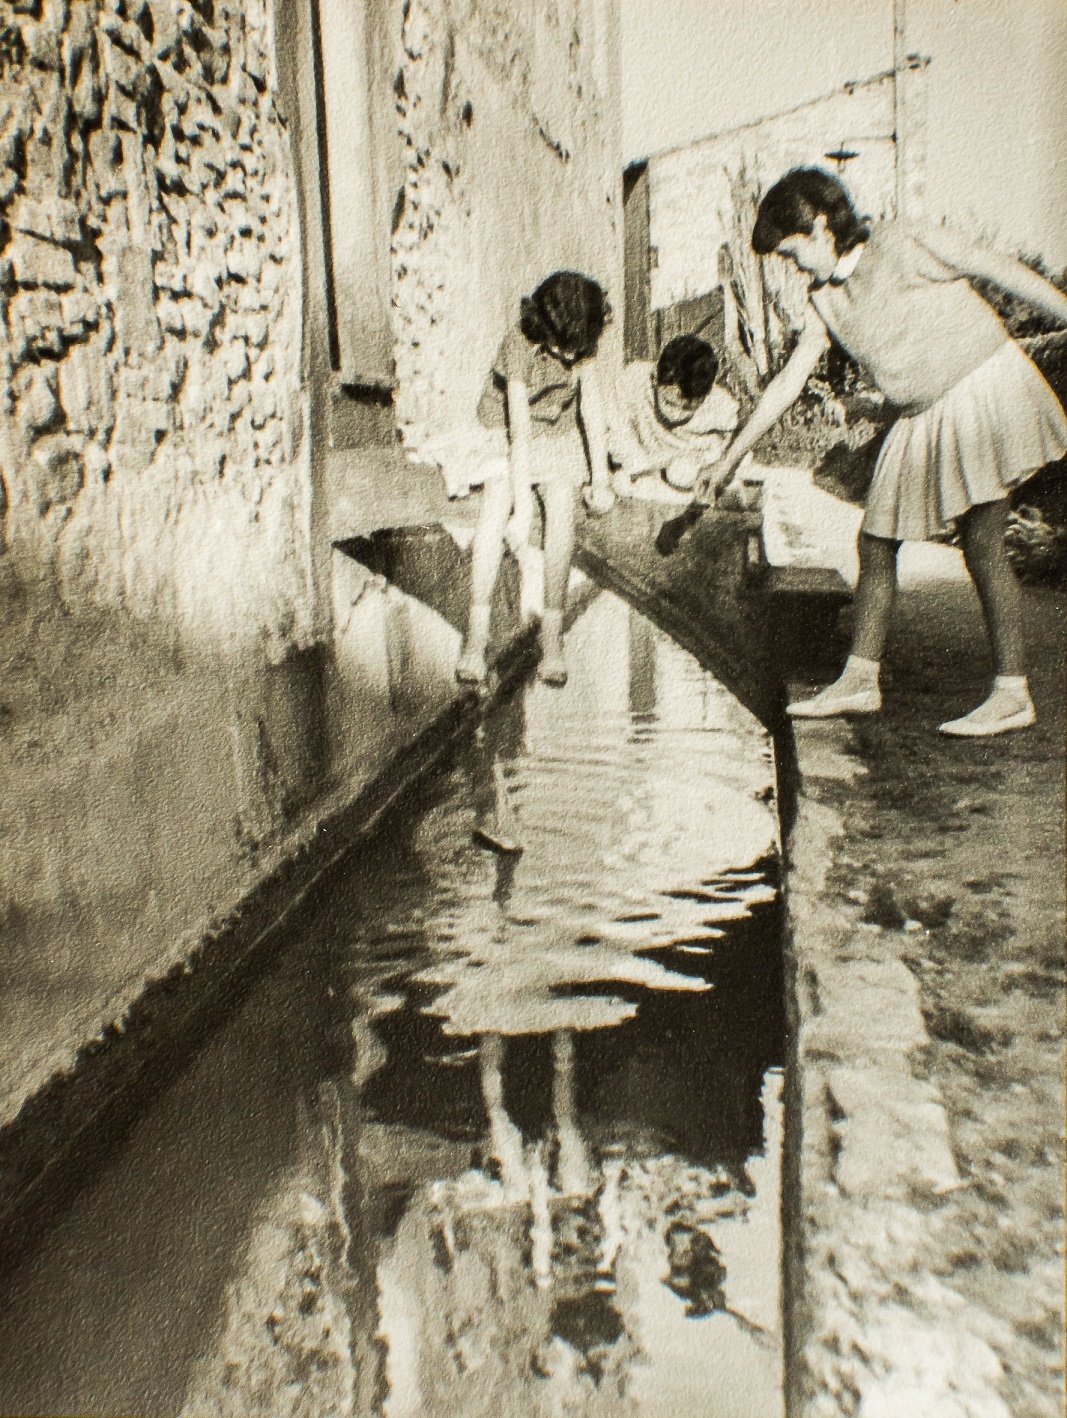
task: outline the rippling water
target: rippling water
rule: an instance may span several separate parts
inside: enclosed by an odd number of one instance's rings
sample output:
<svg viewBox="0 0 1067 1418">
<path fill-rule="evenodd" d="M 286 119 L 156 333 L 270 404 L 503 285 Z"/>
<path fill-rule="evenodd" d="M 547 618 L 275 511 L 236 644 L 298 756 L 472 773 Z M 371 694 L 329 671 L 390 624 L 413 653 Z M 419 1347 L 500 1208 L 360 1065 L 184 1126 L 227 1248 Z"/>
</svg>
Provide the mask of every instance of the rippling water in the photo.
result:
<svg viewBox="0 0 1067 1418">
<path fill-rule="evenodd" d="M 770 750 L 753 720 L 684 653 L 613 597 L 601 596 L 568 636 L 571 678 L 564 691 L 529 685 L 333 882 L 298 930 L 282 961 L 154 1111 L 16 1286 L 0 1398 L 48 1411 L 295 1415 L 651 1415 L 774 1418 L 781 1412 L 778 1193 L 781 1134 L 781 969 Z M 63 1326 L 73 1335 L 58 1365 L 45 1342 L 28 1358 L 18 1336 Z M 477 833 L 521 844 L 521 855 L 488 851 Z"/>
</svg>

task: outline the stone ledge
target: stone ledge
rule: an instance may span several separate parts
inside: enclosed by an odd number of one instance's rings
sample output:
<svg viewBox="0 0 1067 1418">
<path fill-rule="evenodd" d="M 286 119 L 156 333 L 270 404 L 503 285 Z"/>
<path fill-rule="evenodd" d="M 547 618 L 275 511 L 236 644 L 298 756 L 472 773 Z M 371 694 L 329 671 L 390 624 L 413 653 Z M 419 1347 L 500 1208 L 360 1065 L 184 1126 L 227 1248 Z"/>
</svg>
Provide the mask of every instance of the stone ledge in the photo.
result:
<svg viewBox="0 0 1067 1418">
<path fill-rule="evenodd" d="M 789 1418 L 1010 1418 L 997 1388 L 1004 1373 L 995 1349 L 997 1322 L 973 1306 L 928 1267 L 943 1197 L 961 1185 L 951 1146 L 947 1115 L 935 1086 L 917 1075 L 922 1048 L 929 1043 L 914 977 L 896 953 L 904 936 L 862 921 L 860 907 L 834 892 L 829 872 L 844 829 L 840 817 L 819 798 L 862 774 L 846 723 L 798 725 L 795 736 L 800 779 L 798 812 L 787 846 L 787 917 L 790 976 L 795 980 L 793 1082 L 797 1136 L 791 1168 L 798 1194 L 784 1198 L 795 1232 L 786 1259 L 786 1306 L 792 1309 L 787 1394 Z"/>
</svg>

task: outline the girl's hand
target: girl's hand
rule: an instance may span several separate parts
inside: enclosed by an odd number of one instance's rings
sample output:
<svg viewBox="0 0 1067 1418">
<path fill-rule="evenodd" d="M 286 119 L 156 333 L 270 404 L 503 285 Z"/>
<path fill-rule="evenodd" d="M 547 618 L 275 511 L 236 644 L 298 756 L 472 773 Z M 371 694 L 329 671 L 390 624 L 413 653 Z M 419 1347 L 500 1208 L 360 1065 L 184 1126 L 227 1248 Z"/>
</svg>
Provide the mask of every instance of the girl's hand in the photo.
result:
<svg viewBox="0 0 1067 1418">
<path fill-rule="evenodd" d="M 745 454 L 732 457 L 727 453 L 715 463 L 704 466 L 694 489 L 695 500 L 704 500 L 713 505 L 732 481 L 740 464 L 744 460 Z"/>
<path fill-rule="evenodd" d="M 582 490 L 582 497 L 587 509 L 597 515 L 603 515 L 611 511 L 615 505 L 616 497 L 610 485 L 598 481 L 590 485 L 586 485 Z"/>
</svg>

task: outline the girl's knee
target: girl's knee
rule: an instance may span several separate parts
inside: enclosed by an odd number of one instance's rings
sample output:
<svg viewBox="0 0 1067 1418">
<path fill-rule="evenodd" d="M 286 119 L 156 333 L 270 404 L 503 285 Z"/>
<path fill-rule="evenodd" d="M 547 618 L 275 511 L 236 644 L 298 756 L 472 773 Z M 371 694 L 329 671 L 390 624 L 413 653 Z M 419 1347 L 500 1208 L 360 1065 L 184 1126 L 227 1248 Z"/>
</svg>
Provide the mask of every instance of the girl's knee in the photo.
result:
<svg viewBox="0 0 1067 1418">
<path fill-rule="evenodd" d="M 861 570 L 895 572 L 897 557 L 901 542 L 875 536 L 861 531 L 858 548 Z"/>
<path fill-rule="evenodd" d="M 1008 505 L 1006 498 L 991 502 L 979 504 L 969 509 L 960 520 L 959 527 L 964 547 L 969 542 L 977 542 L 987 539 L 1000 539 L 1007 527 Z"/>
<path fill-rule="evenodd" d="M 481 519 L 490 519 L 503 516 L 508 517 L 512 512 L 514 500 L 510 483 L 502 479 L 488 482 L 483 490 L 480 514 Z"/>
</svg>

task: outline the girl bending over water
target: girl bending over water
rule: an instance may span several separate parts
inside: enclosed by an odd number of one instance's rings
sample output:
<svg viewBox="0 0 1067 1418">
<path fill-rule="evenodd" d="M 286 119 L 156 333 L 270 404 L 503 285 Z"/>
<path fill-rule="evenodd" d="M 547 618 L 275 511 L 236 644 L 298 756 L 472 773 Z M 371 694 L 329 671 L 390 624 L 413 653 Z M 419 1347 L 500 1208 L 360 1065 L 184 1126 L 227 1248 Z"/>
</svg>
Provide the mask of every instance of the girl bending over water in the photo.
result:
<svg viewBox="0 0 1067 1418">
<path fill-rule="evenodd" d="M 716 491 L 724 488 L 745 455 L 799 396 L 832 337 L 856 360 L 900 415 L 883 445 L 871 484 L 859 540 L 860 569 L 852 650 L 840 677 L 812 699 L 788 706 L 791 715 L 803 719 L 876 712 L 881 706 L 879 671 L 896 584 L 896 556 L 902 540 L 932 540 L 955 528 L 982 605 L 993 649 L 996 676 L 989 697 L 968 715 L 940 725 L 941 733 L 972 738 L 1021 728 L 1035 722 L 1024 658 L 1020 592 L 1004 549 L 1008 489 L 1067 452 L 1067 419 L 1054 393 L 967 278 L 983 278 L 1067 325 L 1067 297 L 1019 260 L 995 253 L 944 227 L 922 230 L 895 220 L 869 224 L 858 216 L 842 183 L 818 169 L 798 167 L 779 180 L 760 202 L 751 245 L 759 255 L 779 254 L 811 278 L 805 328 L 789 361 L 771 383 L 714 473 Z"/>
</svg>

